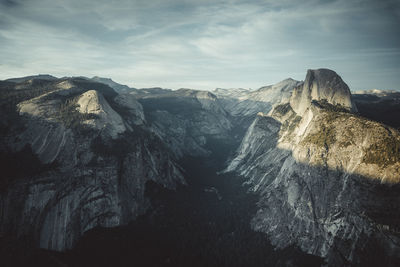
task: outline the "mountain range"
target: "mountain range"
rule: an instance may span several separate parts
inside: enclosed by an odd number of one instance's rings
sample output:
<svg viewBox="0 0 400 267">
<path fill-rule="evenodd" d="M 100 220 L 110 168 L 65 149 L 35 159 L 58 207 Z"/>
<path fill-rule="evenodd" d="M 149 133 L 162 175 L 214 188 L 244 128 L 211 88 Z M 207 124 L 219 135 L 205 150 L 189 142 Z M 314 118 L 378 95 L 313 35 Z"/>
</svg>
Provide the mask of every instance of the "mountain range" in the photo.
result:
<svg viewBox="0 0 400 267">
<path fill-rule="evenodd" d="M 379 264 L 396 267 L 400 261 L 400 198 L 400 146 L 399 93 L 395 91 L 367 91 L 352 93 L 347 85 L 336 72 L 326 69 L 308 70 L 304 81 L 289 79 L 256 90 L 219 88 L 212 91 L 185 89 L 174 90 L 159 88 L 135 89 L 104 78 L 68 77 L 58 78 L 48 75 L 31 76 L 0 81 L 0 162 L 3 173 L 0 183 L 0 243 L 4 246 L 12 240 L 30 247 L 56 251 L 73 250 L 89 230 L 104 227 L 108 228 L 127 225 L 141 216 L 158 211 L 147 192 L 153 183 L 162 188 L 173 191 L 194 184 L 190 175 L 197 162 L 203 160 L 223 162 L 219 171 L 242 183 L 257 200 L 248 225 L 250 230 L 264 233 L 266 238 L 277 250 L 293 246 L 308 254 L 320 257 L 330 266 L 356 265 L 362 266 Z M 207 197 L 214 193 L 220 202 L 225 196 L 218 192 L 224 189 L 206 185 L 200 181 L 199 186 Z M 0 254 L 8 253 L 6 248 Z"/>
</svg>

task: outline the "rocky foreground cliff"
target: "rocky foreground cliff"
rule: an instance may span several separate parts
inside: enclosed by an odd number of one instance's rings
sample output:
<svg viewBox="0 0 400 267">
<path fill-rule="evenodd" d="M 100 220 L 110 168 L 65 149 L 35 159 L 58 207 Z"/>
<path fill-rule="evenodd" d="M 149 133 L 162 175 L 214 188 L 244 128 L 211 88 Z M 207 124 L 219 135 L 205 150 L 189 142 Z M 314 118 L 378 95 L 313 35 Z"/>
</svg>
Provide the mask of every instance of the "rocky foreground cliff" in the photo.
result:
<svg viewBox="0 0 400 267">
<path fill-rule="evenodd" d="M 110 227 L 127 224 L 148 209 L 149 201 L 144 195 L 147 181 L 152 181 L 171 189 L 186 182 L 183 177 L 184 171 L 177 163 L 183 156 L 209 156 L 212 152 L 214 142 L 223 143 L 228 147 L 239 142 L 231 137 L 232 121 L 228 113 L 223 109 L 216 96 L 210 92 L 185 89 L 175 91 L 158 88 L 136 90 L 116 83 L 111 80 L 97 77 L 90 79 L 84 77 L 59 79 L 48 74 L 1 81 L 0 161 L 4 170 L 4 178 L 0 179 L 0 236 L 14 239 L 27 238 L 32 242 L 32 246 L 61 251 L 72 247 L 84 232 L 97 226 Z"/>
<path fill-rule="evenodd" d="M 281 248 L 293 245 L 300 247 L 305 252 L 324 257 L 329 265 L 395 265 L 399 264 L 400 246 L 400 135 L 397 130 L 386 125 L 359 116 L 348 87 L 335 72 L 325 69 L 309 70 L 304 83 L 295 88 L 289 101 L 275 107 L 269 114 L 259 113 L 246 134 L 236 156 L 228 166 L 227 171 L 235 171 L 247 178 L 247 182 L 260 197 L 258 211 L 252 221 L 253 229 L 267 233 L 273 243 Z"/>
<path fill-rule="evenodd" d="M 84 232 L 97 226 L 110 227 L 127 223 L 145 211 L 149 204 L 144 195 L 146 181 L 151 180 L 168 188 L 173 188 L 185 182 L 180 168 L 175 161 L 175 157 L 149 128 L 146 124 L 142 106 L 130 95 L 117 94 L 114 90 L 106 85 L 80 78 L 50 79 L 35 78 L 13 82 L 2 82 L 1 107 L 1 155 L 2 173 L 0 197 L 0 233 L 2 238 L 31 240 L 33 246 L 54 250 L 63 250 L 72 247 Z"/>
</svg>

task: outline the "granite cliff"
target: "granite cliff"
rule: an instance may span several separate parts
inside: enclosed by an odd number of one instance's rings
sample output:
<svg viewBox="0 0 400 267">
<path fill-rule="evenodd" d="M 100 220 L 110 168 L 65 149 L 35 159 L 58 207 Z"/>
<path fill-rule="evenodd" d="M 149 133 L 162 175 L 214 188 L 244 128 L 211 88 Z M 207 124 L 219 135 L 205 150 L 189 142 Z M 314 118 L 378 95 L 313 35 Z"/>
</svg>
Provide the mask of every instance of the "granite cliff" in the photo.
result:
<svg viewBox="0 0 400 267">
<path fill-rule="evenodd" d="M 247 130 L 253 120 L 258 112 L 262 112 L 267 113 L 276 105 L 283 102 L 287 102 L 291 95 L 291 93 L 295 87 L 302 83 L 300 82 L 289 78 L 273 85 L 265 86 L 255 90 L 248 90 L 239 88 L 227 89 L 218 88 L 212 91 L 218 98 L 221 105 L 232 117 L 235 127 L 241 129 Z"/>
<path fill-rule="evenodd" d="M 189 89 L 181 89 L 174 91 L 166 89 L 155 89 L 151 90 L 143 89 L 133 94 L 143 107 L 145 115 L 153 132 L 161 138 L 165 143 L 174 153 L 180 159 L 183 155 L 198 156 L 205 156 L 210 155 L 213 142 L 221 142 L 231 146 L 238 143 L 231 135 L 232 129 L 232 120 L 230 116 L 223 107 L 217 97 L 212 92 Z"/>
<path fill-rule="evenodd" d="M 363 265 L 378 264 L 395 265 L 399 262 L 400 242 L 399 236 L 400 186 L 400 135 L 397 130 L 381 123 L 364 118 L 355 113 L 357 109 L 353 102 L 349 88 L 335 72 L 324 69 L 308 71 L 305 82 L 295 88 L 289 101 L 276 106 L 269 114 L 259 113 L 247 132 L 235 157 L 225 171 L 235 171 L 247 178 L 247 182 L 259 196 L 258 211 L 252 222 L 253 229 L 267 233 L 273 243 L 280 248 L 292 245 L 298 246 L 305 252 L 324 257 L 329 265 L 347 265 L 352 264 Z"/>
<path fill-rule="evenodd" d="M 129 95 L 119 95 L 111 88 L 106 85 L 79 78 L 66 78 L 64 79 L 40 80 L 34 79 L 13 83 L 3 84 L 1 106 L 3 115 L 8 114 L 1 126 L 2 131 L 1 148 L 3 174 L 0 197 L 0 232 L 13 238 L 28 238 L 34 246 L 54 250 L 64 250 L 72 247 L 84 232 L 97 226 L 110 227 L 128 223 L 146 210 L 149 204 L 144 195 L 146 182 L 151 180 L 168 188 L 173 188 L 184 182 L 180 167 L 175 163 L 174 157 L 159 138 L 147 127 L 141 105 Z M 24 167 L 29 171 L 18 171 Z"/>
</svg>

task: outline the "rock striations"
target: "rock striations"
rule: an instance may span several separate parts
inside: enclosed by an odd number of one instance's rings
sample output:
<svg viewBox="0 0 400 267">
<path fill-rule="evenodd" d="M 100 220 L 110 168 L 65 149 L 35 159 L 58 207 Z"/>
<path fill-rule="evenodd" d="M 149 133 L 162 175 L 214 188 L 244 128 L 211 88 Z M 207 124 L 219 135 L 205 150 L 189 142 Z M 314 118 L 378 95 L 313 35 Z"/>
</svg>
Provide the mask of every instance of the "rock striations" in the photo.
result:
<svg viewBox="0 0 400 267">
<path fill-rule="evenodd" d="M 400 245 L 399 231 L 400 219 L 400 134 L 394 128 L 363 118 L 353 112 L 357 110 L 352 101 L 351 94 L 348 87 L 336 73 L 330 70 L 321 69 L 308 71 L 304 84 L 296 87 L 289 101 L 277 106 L 267 115 L 260 113 L 249 128 L 235 157 L 225 171 L 235 171 L 246 177 L 248 182 L 260 196 L 259 209 L 252 222 L 252 228 L 267 233 L 274 244 L 280 247 L 296 245 L 306 252 L 324 257 L 329 265 L 346 265 L 351 263 L 360 265 L 373 264 L 375 257 L 379 257 L 379 264 L 394 265 L 399 261 Z"/>
<path fill-rule="evenodd" d="M 317 70 L 309 70 L 303 84 L 294 89 L 290 101 L 290 105 L 297 114 L 303 114 L 311 104 L 312 100 L 321 101 L 319 100 L 324 100 L 333 105 L 339 105 L 351 111 L 358 111 L 352 102 L 351 97 L 350 90 L 346 83 L 334 71 L 326 69 L 319 69 Z"/>
<path fill-rule="evenodd" d="M 95 90 L 90 90 L 78 96 L 77 105 L 77 110 L 82 114 L 90 114 L 95 115 L 93 119 L 84 120 L 82 123 L 88 125 L 92 128 L 99 130 L 103 130 L 107 132 L 107 134 L 113 138 L 117 138 L 118 134 L 125 132 L 126 130 L 123 120 L 119 114 L 113 110 L 102 95 Z"/>
<path fill-rule="evenodd" d="M 9 95 L 1 105 L 2 113 L 14 118 L 12 121 L 2 123 L 0 149 L 1 154 L 6 159 L 21 151 L 32 151 L 32 159 L 39 158 L 41 163 L 29 160 L 2 165 L 3 175 L 0 191 L 0 233 L 10 235 L 14 238 L 28 237 L 38 247 L 55 250 L 64 250 L 72 247 L 84 232 L 96 226 L 110 227 L 125 224 L 146 210 L 149 204 L 144 194 L 146 182 L 150 180 L 169 188 L 175 188 L 177 184 L 184 183 L 182 174 L 172 155 L 162 142 L 146 125 L 142 107 L 136 100 L 128 96 L 118 95 L 109 86 L 78 78 L 68 78 L 39 82 L 34 82 L 22 89 L 18 89 L 19 83 L 1 89 L 4 96 Z M 9 169 L 11 164 L 17 166 L 25 163 L 24 168 L 35 170 L 15 178 L 18 169 Z M 23 154 L 17 161 L 27 157 Z M 15 100 L 15 105 L 6 105 Z"/>
<path fill-rule="evenodd" d="M 280 103 L 288 101 L 294 88 L 302 83 L 298 81 L 288 78 L 276 84 L 262 87 L 256 90 L 248 90 L 239 88 L 235 89 L 226 89 L 216 88 L 213 92 L 218 98 L 219 102 L 231 117 L 234 130 L 232 134 L 240 139 L 244 134 L 255 118 L 258 112 L 268 113 L 274 106 Z"/>
<path fill-rule="evenodd" d="M 154 133 L 158 135 L 179 159 L 184 155 L 197 156 L 203 156 L 210 155 L 213 142 L 230 142 L 232 125 L 229 115 L 222 106 L 215 95 L 207 91 L 202 91 L 190 89 L 180 89 L 175 91 L 162 89 L 155 89 L 151 90 L 145 89 L 134 94 L 143 107 L 147 119 Z"/>
</svg>

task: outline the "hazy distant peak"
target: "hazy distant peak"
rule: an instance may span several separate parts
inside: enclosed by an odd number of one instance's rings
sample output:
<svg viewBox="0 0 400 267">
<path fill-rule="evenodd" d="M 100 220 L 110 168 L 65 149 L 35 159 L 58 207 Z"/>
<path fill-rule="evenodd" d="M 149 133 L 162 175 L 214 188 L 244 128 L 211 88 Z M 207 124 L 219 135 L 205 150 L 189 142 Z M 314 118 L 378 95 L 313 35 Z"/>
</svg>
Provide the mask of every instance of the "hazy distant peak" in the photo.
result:
<svg viewBox="0 0 400 267">
<path fill-rule="evenodd" d="M 213 93 L 209 91 L 193 89 L 185 88 L 181 88 L 175 91 L 175 93 L 179 95 L 186 96 L 194 96 L 204 98 L 216 98 L 216 97 Z"/>
<path fill-rule="evenodd" d="M 277 83 L 278 84 L 283 83 L 298 82 L 298 81 L 294 79 L 289 77 L 290 78 L 287 78 Z"/>
<path fill-rule="evenodd" d="M 244 95 L 248 94 L 250 91 L 251 90 L 240 88 L 228 88 L 230 89 L 224 88 L 217 88 L 212 91 L 211 92 L 219 97 L 228 97 L 237 98 Z"/>
<path fill-rule="evenodd" d="M 233 91 L 245 92 L 250 91 L 250 89 L 242 88 L 216 88 L 212 91 L 218 92 Z"/>
<path fill-rule="evenodd" d="M 113 85 L 119 85 L 126 86 L 121 84 L 120 84 L 116 82 L 110 78 L 95 76 L 93 76 L 93 77 L 89 79 L 89 78 L 87 79 L 97 82 L 104 83 L 108 85 L 112 84 Z"/>
<path fill-rule="evenodd" d="M 7 79 L 6 81 L 18 83 L 23 82 L 30 80 L 38 79 L 45 80 L 54 80 L 58 79 L 57 77 L 47 74 L 40 74 L 36 75 L 28 76 L 23 77 Z"/>
<path fill-rule="evenodd" d="M 142 88 L 134 90 L 128 93 L 138 96 L 136 97 L 148 97 L 156 95 L 164 95 L 168 94 L 173 91 L 172 90 L 159 87 L 154 87 L 150 88 Z"/>
<path fill-rule="evenodd" d="M 352 94 L 365 94 L 380 95 L 384 95 L 396 93 L 399 93 L 399 91 L 391 90 L 372 89 L 371 89 L 367 90 L 360 90 L 352 92 Z"/>
<path fill-rule="evenodd" d="M 94 76 L 90 79 L 95 80 L 105 80 L 114 81 L 110 78 L 102 77 L 98 76 Z"/>
<path fill-rule="evenodd" d="M 264 86 L 254 91 L 266 90 L 279 88 L 282 90 L 280 91 L 284 91 L 288 88 L 292 86 L 296 86 L 300 84 L 302 82 L 293 79 L 291 78 L 287 78 L 275 84 L 271 85 Z"/>
<path fill-rule="evenodd" d="M 108 85 L 109 86 L 114 89 L 117 93 L 126 93 L 137 90 L 134 88 L 130 88 L 129 86 L 122 84 L 120 84 L 114 81 L 110 78 L 106 78 L 97 76 L 95 76 L 90 79 L 90 80 Z"/>
</svg>

